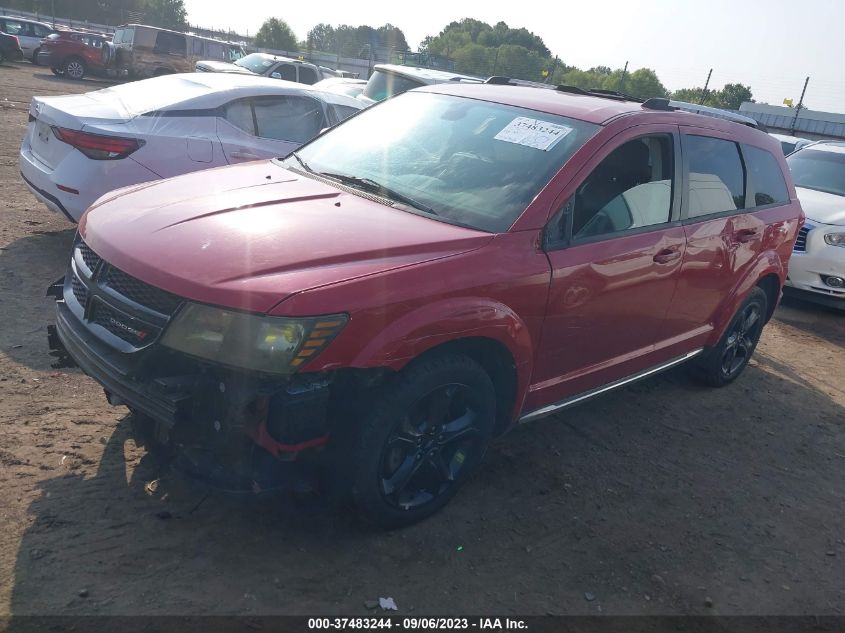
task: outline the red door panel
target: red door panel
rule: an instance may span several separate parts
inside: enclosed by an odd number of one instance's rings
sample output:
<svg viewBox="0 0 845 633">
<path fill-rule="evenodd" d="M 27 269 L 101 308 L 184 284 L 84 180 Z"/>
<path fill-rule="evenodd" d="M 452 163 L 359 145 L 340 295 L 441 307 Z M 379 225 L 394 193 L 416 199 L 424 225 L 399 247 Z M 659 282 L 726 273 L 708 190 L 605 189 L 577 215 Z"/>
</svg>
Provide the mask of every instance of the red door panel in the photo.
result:
<svg viewBox="0 0 845 633">
<path fill-rule="evenodd" d="M 662 324 L 673 296 L 685 245 L 684 229 L 678 225 L 649 232 L 618 237 L 595 243 L 580 245 L 549 253 L 553 275 L 542 339 L 526 409 L 531 410 L 607 383 L 653 365 L 651 354 L 654 344 L 663 337 Z"/>
</svg>

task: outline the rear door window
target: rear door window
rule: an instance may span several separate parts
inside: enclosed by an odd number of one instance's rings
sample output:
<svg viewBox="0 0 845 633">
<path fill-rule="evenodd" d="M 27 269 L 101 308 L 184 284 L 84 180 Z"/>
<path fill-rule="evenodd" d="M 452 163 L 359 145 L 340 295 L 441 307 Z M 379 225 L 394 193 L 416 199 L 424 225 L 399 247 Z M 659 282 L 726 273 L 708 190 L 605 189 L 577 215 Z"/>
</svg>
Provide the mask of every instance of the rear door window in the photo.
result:
<svg viewBox="0 0 845 633">
<path fill-rule="evenodd" d="M 303 143 L 315 137 L 323 127 L 324 118 L 320 104 L 315 100 L 307 97 L 293 96 L 283 96 L 253 99 L 253 103 L 258 136 L 266 138 Z"/>
<path fill-rule="evenodd" d="M 744 145 L 742 148 L 754 201 L 754 206 L 761 206 L 773 204 L 786 204 L 789 200 L 788 189 L 781 170 L 780 165 L 773 155 L 767 151 L 756 147 Z"/>
<path fill-rule="evenodd" d="M 272 74 L 278 73 L 281 77 L 277 77 L 283 80 L 297 82 L 296 67 L 290 64 L 281 64 L 275 68 L 272 72 Z"/>
<path fill-rule="evenodd" d="M 733 142 L 721 139 L 696 135 L 686 135 L 684 148 L 687 155 L 689 173 L 688 214 L 689 218 L 737 210 L 745 208 L 745 172 L 737 144 Z"/>
<path fill-rule="evenodd" d="M 255 135 L 255 127 L 252 106 L 250 100 L 246 99 L 233 102 L 226 107 L 225 114 L 225 119 L 230 123 L 236 127 L 251 135 Z"/>
<path fill-rule="evenodd" d="M 33 24 L 33 31 L 36 37 L 45 38 L 52 33 L 51 29 L 50 29 L 39 24 Z"/>
</svg>

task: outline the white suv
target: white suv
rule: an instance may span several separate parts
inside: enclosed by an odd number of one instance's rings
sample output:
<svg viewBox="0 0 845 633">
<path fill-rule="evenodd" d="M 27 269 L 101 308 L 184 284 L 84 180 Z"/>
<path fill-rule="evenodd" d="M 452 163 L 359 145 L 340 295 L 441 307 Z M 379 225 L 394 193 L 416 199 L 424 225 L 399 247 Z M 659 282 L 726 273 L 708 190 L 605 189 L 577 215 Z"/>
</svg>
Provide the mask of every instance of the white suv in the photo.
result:
<svg viewBox="0 0 845 633">
<path fill-rule="evenodd" d="M 845 142 L 823 141 L 803 148 L 791 154 L 787 159 L 795 182 L 797 194 L 807 219 L 797 238 L 786 284 L 789 288 L 799 291 L 803 298 L 840 308 L 845 310 Z"/>
</svg>

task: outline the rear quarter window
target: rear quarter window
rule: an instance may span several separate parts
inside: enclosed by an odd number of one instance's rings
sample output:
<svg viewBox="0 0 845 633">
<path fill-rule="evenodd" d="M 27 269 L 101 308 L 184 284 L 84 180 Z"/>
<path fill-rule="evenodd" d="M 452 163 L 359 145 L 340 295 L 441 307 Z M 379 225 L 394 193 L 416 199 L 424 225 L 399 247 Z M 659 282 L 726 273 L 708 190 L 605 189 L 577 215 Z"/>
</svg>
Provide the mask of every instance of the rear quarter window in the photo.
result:
<svg viewBox="0 0 845 633">
<path fill-rule="evenodd" d="M 157 33 L 154 51 L 161 53 L 179 55 L 185 56 L 186 52 L 186 40 L 183 35 L 161 31 Z"/>
<path fill-rule="evenodd" d="M 773 204 L 786 204 L 789 200 L 788 189 L 778 161 L 768 151 L 752 146 L 743 146 L 743 152 L 755 206 L 763 206 Z"/>
</svg>

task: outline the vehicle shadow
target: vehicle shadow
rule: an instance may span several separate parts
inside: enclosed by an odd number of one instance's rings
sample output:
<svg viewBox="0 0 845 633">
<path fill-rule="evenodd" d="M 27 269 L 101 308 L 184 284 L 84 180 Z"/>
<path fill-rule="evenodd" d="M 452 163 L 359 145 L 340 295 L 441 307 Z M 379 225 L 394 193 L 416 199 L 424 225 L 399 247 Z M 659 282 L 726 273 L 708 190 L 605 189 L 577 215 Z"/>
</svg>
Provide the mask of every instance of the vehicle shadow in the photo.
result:
<svg viewBox="0 0 845 633">
<path fill-rule="evenodd" d="M 47 287 L 64 274 L 70 256 L 75 227 L 57 231 L 34 232 L 5 246 L 0 252 L 0 295 L 2 299 L 0 314 L 3 320 L 3 326 L 0 330 L 0 350 L 17 362 L 34 369 L 47 370 L 55 360 L 47 355 L 47 325 L 55 322 L 55 312 L 54 301 L 45 296 Z"/>
<path fill-rule="evenodd" d="M 809 302 L 793 297 L 784 297 L 774 315 L 775 319 L 796 328 L 829 341 L 845 349 L 845 310 L 838 309 Z"/>
<path fill-rule="evenodd" d="M 107 87 L 115 85 L 120 82 L 107 77 L 87 76 L 80 80 L 76 80 L 68 79 L 63 76 L 58 76 L 54 74 L 33 73 L 31 77 L 47 82 L 59 84 L 72 84 L 77 86 L 82 85 L 91 85 L 93 89 L 98 89 L 102 87 Z"/>
<path fill-rule="evenodd" d="M 439 515 L 402 531 L 380 532 L 320 504 L 302 506 L 281 493 L 240 497 L 215 492 L 162 468 L 131 439 L 129 417 L 121 418 L 90 473 L 84 466 L 40 482 L 18 550 L 11 601 L 11 614 L 173 615 L 368 614 L 365 602 L 393 596 L 402 614 L 805 614 L 835 614 L 845 608 L 838 557 L 845 555 L 842 468 L 845 451 L 844 408 L 807 384 L 790 383 L 756 365 L 728 388 L 707 391 L 694 385 L 682 368 L 584 404 L 561 415 L 521 427 L 493 445 L 484 468 Z"/>
</svg>

